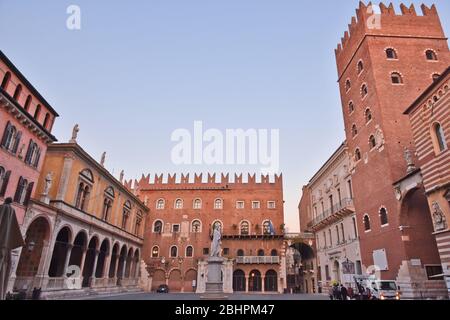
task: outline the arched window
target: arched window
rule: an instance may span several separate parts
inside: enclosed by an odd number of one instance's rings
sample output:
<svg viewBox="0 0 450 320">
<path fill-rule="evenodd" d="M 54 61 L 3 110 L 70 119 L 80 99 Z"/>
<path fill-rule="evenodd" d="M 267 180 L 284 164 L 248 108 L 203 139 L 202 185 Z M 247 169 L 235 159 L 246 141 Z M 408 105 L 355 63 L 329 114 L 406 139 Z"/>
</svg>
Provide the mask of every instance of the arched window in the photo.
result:
<svg viewBox="0 0 450 320">
<path fill-rule="evenodd" d="M 170 257 L 174 258 L 178 257 L 178 250 L 177 246 L 172 246 L 170 249 Z"/>
<path fill-rule="evenodd" d="M 127 228 L 127 224 L 130 216 L 131 210 L 131 205 L 130 201 L 127 200 L 124 204 L 123 208 L 122 223 L 122 229 L 126 230 Z"/>
<path fill-rule="evenodd" d="M 192 246 L 187 246 L 186 249 L 186 257 L 190 258 L 194 256 L 193 255 L 194 250 Z"/>
<path fill-rule="evenodd" d="M 4 76 L 1 84 L 1 88 L 5 90 L 6 91 L 10 81 L 11 77 L 11 74 L 8 70 Z"/>
<path fill-rule="evenodd" d="M 238 250 L 237 251 L 237 256 L 240 257 L 244 256 L 245 255 L 244 250 L 240 249 Z"/>
<path fill-rule="evenodd" d="M 214 209 L 223 209 L 223 200 L 221 199 L 216 199 L 214 203 Z"/>
<path fill-rule="evenodd" d="M 105 191 L 104 194 L 104 199 L 103 206 L 102 217 L 104 221 L 108 221 L 110 220 L 110 216 L 111 210 L 113 204 L 113 200 L 115 196 L 114 190 L 112 187 L 108 187 Z"/>
<path fill-rule="evenodd" d="M 361 88 L 361 97 L 363 98 L 367 96 L 368 94 L 368 88 L 366 84 L 363 84 Z"/>
<path fill-rule="evenodd" d="M 29 146 L 26 154 L 24 162 L 37 168 L 39 162 L 40 154 L 40 149 L 39 147 L 34 141 L 30 140 Z"/>
<path fill-rule="evenodd" d="M 272 232 L 271 227 L 271 222 L 269 221 L 264 221 L 263 224 L 263 234 L 266 235 L 271 235 Z"/>
<path fill-rule="evenodd" d="M 201 209 L 202 207 L 202 203 L 201 199 L 195 199 L 193 203 L 193 209 Z"/>
<path fill-rule="evenodd" d="M 11 174 L 11 171 L 6 171 L 5 168 L 4 168 L 0 166 L 0 197 L 4 197 L 6 192 L 7 187 L 9 182 L 9 178 Z"/>
<path fill-rule="evenodd" d="M 25 103 L 24 108 L 28 113 L 29 109 L 32 99 L 31 95 L 28 95 Z"/>
<path fill-rule="evenodd" d="M 370 108 L 366 109 L 365 113 L 365 117 L 366 123 L 370 122 L 372 119 L 372 114 L 370 109 L 368 109 Z"/>
<path fill-rule="evenodd" d="M 355 109 L 354 104 L 352 101 L 350 101 L 348 106 L 349 112 L 350 113 L 354 112 Z"/>
<path fill-rule="evenodd" d="M 242 223 L 241 221 L 240 228 L 240 235 L 249 235 L 249 223 L 247 221 L 243 221 Z"/>
<path fill-rule="evenodd" d="M 19 101 L 22 90 L 22 85 L 20 84 L 16 87 L 13 97 L 14 101 L 15 100 L 18 102 Z"/>
<path fill-rule="evenodd" d="M 388 48 L 386 51 L 386 55 L 387 59 L 398 59 L 397 54 L 395 50 L 391 48 Z"/>
<path fill-rule="evenodd" d="M 358 134 L 358 130 L 356 124 L 353 124 L 352 127 L 352 137 L 354 137 Z"/>
<path fill-rule="evenodd" d="M 376 147 L 376 140 L 374 136 L 375 135 L 371 135 L 369 138 L 369 145 L 370 149 L 372 149 Z"/>
<path fill-rule="evenodd" d="M 432 50 L 427 50 L 425 54 L 426 55 L 426 59 L 432 61 L 437 61 L 438 59 L 436 53 Z"/>
<path fill-rule="evenodd" d="M 440 153 L 446 150 L 447 150 L 447 145 L 444 133 L 444 131 L 440 123 L 434 123 L 432 127 L 432 135 L 436 154 Z"/>
<path fill-rule="evenodd" d="M 363 219 L 363 222 L 365 231 L 369 231 L 371 230 L 370 219 L 368 215 L 365 215 Z"/>
<path fill-rule="evenodd" d="M 158 246 L 154 246 L 152 249 L 152 254 L 151 252 L 152 258 L 158 258 L 159 256 L 159 248 Z"/>
<path fill-rule="evenodd" d="M 176 199 L 175 202 L 175 209 L 182 209 L 183 207 L 183 203 L 182 199 Z"/>
<path fill-rule="evenodd" d="M 35 111 L 34 115 L 34 119 L 37 120 L 39 119 L 40 114 L 41 110 L 41 106 L 38 104 Z"/>
<path fill-rule="evenodd" d="M 403 82 L 403 80 L 401 74 L 397 72 L 393 72 L 392 74 L 391 72 L 391 80 L 393 84 L 402 84 Z"/>
<path fill-rule="evenodd" d="M 360 161 L 362 159 L 360 150 L 359 148 L 355 150 L 355 161 Z"/>
<path fill-rule="evenodd" d="M 27 188 L 29 187 L 28 181 L 22 177 L 20 177 L 19 180 L 14 198 L 14 201 L 20 204 L 26 204 L 27 200 L 27 199 L 30 196 L 27 194 L 32 192 L 28 192 Z"/>
<path fill-rule="evenodd" d="M 345 89 L 347 93 L 351 88 L 351 82 L 348 78 L 345 83 Z"/>
<path fill-rule="evenodd" d="M 257 253 L 257 255 L 261 257 L 265 256 L 265 253 L 263 249 L 259 249 Z"/>
<path fill-rule="evenodd" d="M 44 119 L 43 126 L 44 128 L 49 129 L 48 127 L 50 119 L 50 114 L 48 113 L 47 112 Z"/>
<path fill-rule="evenodd" d="M 8 122 L 5 129 L 1 143 L 1 147 L 13 153 L 14 154 L 16 154 L 21 138 L 22 134 L 19 130 L 18 132 L 15 126 L 14 126 L 9 122 Z"/>
<path fill-rule="evenodd" d="M 154 222 L 153 231 L 153 233 L 158 233 L 158 234 L 162 233 L 163 229 L 163 222 L 159 220 L 158 220 Z"/>
<path fill-rule="evenodd" d="M 276 249 L 273 249 L 271 252 L 271 256 L 276 257 L 274 256 L 278 256 L 278 253 Z"/>
<path fill-rule="evenodd" d="M 364 65 L 362 60 L 360 60 L 357 65 L 357 71 L 358 75 L 361 74 L 364 69 Z"/>
<path fill-rule="evenodd" d="M 159 210 L 163 210 L 165 207 L 165 200 L 163 199 L 159 199 L 158 201 L 157 199 L 156 205 L 156 209 Z"/>
<path fill-rule="evenodd" d="M 194 220 L 192 223 L 191 232 L 194 233 L 200 233 L 201 231 L 201 222 L 198 220 Z"/>
<path fill-rule="evenodd" d="M 81 210 L 81 211 L 85 211 L 87 206 L 88 200 L 89 200 L 90 190 L 91 190 L 89 185 L 83 182 L 80 182 L 78 186 L 77 196 L 76 201 L 75 207 Z"/>
<path fill-rule="evenodd" d="M 387 211 L 385 208 L 381 208 L 379 213 L 380 217 L 380 221 L 382 226 L 386 225 L 388 224 L 388 220 Z"/>
<path fill-rule="evenodd" d="M 437 81 L 440 77 L 441 75 L 438 73 L 434 73 L 432 76 L 433 81 Z"/>
</svg>

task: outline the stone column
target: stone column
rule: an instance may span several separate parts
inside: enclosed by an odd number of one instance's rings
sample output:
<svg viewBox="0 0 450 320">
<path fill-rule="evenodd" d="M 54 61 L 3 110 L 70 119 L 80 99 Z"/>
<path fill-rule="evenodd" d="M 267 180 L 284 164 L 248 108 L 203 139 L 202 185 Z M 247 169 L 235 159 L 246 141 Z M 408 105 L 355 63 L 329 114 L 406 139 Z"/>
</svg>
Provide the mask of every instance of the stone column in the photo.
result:
<svg viewBox="0 0 450 320">
<path fill-rule="evenodd" d="M 245 275 L 245 288 L 246 288 L 245 292 L 248 293 L 249 293 L 249 276 L 247 275 Z"/>
<path fill-rule="evenodd" d="M 102 277 L 105 279 L 109 278 L 109 272 L 111 259 L 111 255 L 110 253 L 106 253 L 104 261 L 104 264 L 102 273 Z"/>
<path fill-rule="evenodd" d="M 115 267 L 114 273 L 113 277 L 117 279 L 118 277 L 118 271 L 120 256 L 116 255 L 114 259 L 115 259 L 116 262 Z"/>
<path fill-rule="evenodd" d="M 98 261 L 98 257 L 100 252 L 99 250 L 95 250 L 95 255 L 94 259 L 93 270 L 91 276 L 90 286 L 91 288 L 94 283 L 96 278 L 96 270 Z"/>
<path fill-rule="evenodd" d="M 73 245 L 72 244 L 68 244 L 67 249 L 64 267 L 63 277 L 66 277 L 67 275 L 67 270 L 69 266 L 70 258 L 73 247 Z"/>
<path fill-rule="evenodd" d="M 49 249 L 49 241 L 45 240 L 43 240 L 43 246 L 40 259 L 40 263 L 39 264 L 37 273 L 35 277 L 35 282 L 34 286 L 38 288 L 42 288 L 43 281 L 47 276 L 48 278 L 48 274 L 45 274 L 45 270 L 46 260 L 48 255 Z"/>
<path fill-rule="evenodd" d="M 264 293 L 265 293 L 265 277 L 263 274 L 261 277 L 261 292 Z"/>
</svg>

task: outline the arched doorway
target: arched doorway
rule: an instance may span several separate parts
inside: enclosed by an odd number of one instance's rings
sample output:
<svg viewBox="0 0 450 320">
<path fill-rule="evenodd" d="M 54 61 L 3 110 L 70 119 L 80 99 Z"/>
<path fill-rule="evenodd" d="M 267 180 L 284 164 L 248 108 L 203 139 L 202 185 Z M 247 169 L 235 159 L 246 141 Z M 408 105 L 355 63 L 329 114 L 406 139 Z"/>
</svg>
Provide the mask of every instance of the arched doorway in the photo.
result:
<svg viewBox="0 0 450 320">
<path fill-rule="evenodd" d="M 85 232 L 79 232 L 75 238 L 73 245 L 69 262 L 69 266 L 75 266 L 75 265 L 81 268 L 81 266 L 83 255 L 87 248 L 87 236 Z"/>
<path fill-rule="evenodd" d="M 278 290 L 278 283 L 277 272 L 273 270 L 268 270 L 265 275 L 264 287 L 266 292 L 277 292 Z"/>
<path fill-rule="evenodd" d="M 64 275 L 67 256 L 67 252 L 71 239 L 71 230 L 67 227 L 63 227 L 58 233 L 53 250 L 52 257 L 49 270 L 49 277 L 54 278 L 59 277 L 63 277 Z"/>
<path fill-rule="evenodd" d="M 109 242 L 107 239 L 103 240 L 102 245 L 101 245 L 98 257 L 96 270 L 95 273 L 95 277 L 98 278 L 103 278 L 104 276 L 105 265 L 106 257 L 108 256 L 109 252 Z"/>
<path fill-rule="evenodd" d="M 246 290 L 246 283 L 245 274 L 243 270 L 238 269 L 233 272 L 233 291 L 236 292 L 245 292 Z"/>
<path fill-rule="evenodd" d="M 48 241 L 50 232 L 50 227 L 48 221 L 44 218 L 40 217 L 33 221 L 29 227 L 26 233 L 25 245 L 22 249 L 16 273 L 17 279 L 21 278 L 25 280 L 24 278 L 30 278 L 31 281 L 36 276 L 40 266 L 42 254 L 44 246 L 44 242 Z"/>
<path fill-rule="evenodd" d="M 423 264 L 440 264 L 440 259 L 435 238 L 433 234 L 434 231 L 432 219 L 426 196 L 423 188 L 419 189 L 414 189 L 408 192 L 402 203 L 400 218 L 400 226 L 407 226 L 406 228 L 402 228 L 402 237 L 409 240 L 403 242 L 408 259 L 420 259 Z M 388 213 L 388 219 L 393 219 Z"/>
<path fill-rule="evenodd" d="M 256 270 L 252 270 L 249 275 L 249 281 L 248 279 L 249 285 L 248 283 L 248 288 L 250 292 L 258 292 L 262 291 L 262 280 L 260 271 Z"/>
<path fill-rule="evenodd" d="M 193 269 L 186 271 L 186 273 L 184 279 L 184 292 L 195 292 L 195 291 L 197 284 L 197 271 Z M 195 284 L 195 287 L 192 285 Z"/>
<path fill-rule="evenodd" d="M 162 270 L 156 270 L 153 275 L 152 280 L 152 291 L 156 291 L 159 287 L 161 285 L 165 285 L 166 283 L 166 275 L 164 271 Z"/>
<path fill-rule="evenodd" d="M 97 237 L 94 237 L 90 240 L 86 254 L 84 266 L 83 271 L 83 278 L 82 287 L 89 287 L 91 283 L 91 279 L 93 275 L 94 269 L 95 260 L 97 247 L 98 247 L 98 241 Z"/>
<path fill-rule="evenodd" d="M 180 292 L 182 287 L 181 278 L 181 274 L 180 270 L 176 269 L 175 269 L 173 270 L 172 270 L 169 276 L 169 288 L 171 292 Z"/>
<path fill-rule="evenodd" d="M 119 245 L 116 243 L 113 248 L 111 255 L 110 267 L 109 268 L 109 278 L 113 278 L 116 277 L 116 267 L 118 263 Z"/>
<path fill-rule="evenodd" d="M 338 261 L 336 259 L 333 264 L 333 270 L 334 280 L 338 282 L 342 282 L 341 281 L 340 266 Z"/>
</svg>

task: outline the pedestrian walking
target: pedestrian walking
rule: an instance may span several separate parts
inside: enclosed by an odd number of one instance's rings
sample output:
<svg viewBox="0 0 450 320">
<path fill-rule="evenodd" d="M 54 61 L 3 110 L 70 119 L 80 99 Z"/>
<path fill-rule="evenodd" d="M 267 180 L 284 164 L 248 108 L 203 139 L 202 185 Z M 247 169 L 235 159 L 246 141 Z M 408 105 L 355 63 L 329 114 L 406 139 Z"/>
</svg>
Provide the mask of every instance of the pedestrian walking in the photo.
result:
<svg viewBox="0 0 450 320">
<path fill-rule="evenodd" d="M 341 284 L 340 290 L 341 294 L 342 300 L 348 300 L 348 293 L 347 288 L 343 285 Z"/>
</svg>

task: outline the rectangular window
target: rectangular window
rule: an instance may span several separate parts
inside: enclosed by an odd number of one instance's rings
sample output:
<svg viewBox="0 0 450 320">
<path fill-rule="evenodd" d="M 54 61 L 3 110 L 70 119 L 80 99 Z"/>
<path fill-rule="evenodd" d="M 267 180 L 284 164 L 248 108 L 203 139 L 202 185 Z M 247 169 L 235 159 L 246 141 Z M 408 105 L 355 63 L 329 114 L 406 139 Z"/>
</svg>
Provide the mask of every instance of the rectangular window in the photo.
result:
<svg viewBox="0 0 450 320">
<path fill-rule="evenodd" d="M 327 230 L 329 231 L 329 237 L 330 247 L 334 246 L 333 245 L 332 237 L 332 233 L 331 229 Z"/>
<path fill-rule="evenodd" d="M 229 248 L 224 248 L 223 251 L 223 255 L 229 255 Z"/>
<path fill-rule="evenodd" d="M 239 209 L 244 209 L 245 203 L 244 201 L 237 201 L 236 204 L 236 208 Z"/>
<path fill-rule="evenodd" d="M 209 255 L 209 248 L 203 248 L 203 255 L 206 255 L 204 256 Z"/>
<path fill-rule="evenodd" d="M 358 237 L 357 227 L 356 222 L 356 218 L 354 217 L 352 217 L 352 221 L 354 233 L 354 239 L 357 239 Z"/>
<path fill-rule="evenodd" d="M 267 204 L 268 209 L 275 209 L 276 207 L 276 202 L 274 201 L 268 201 Z"/>
<path fill-rule="evenodd" d="M 342 201 L 341 192 L 340 188 L 337 189 L 338 197 L 339 205 L 342 206 Z"/>
<path fill-rule="evenodd" d="M 180 231 L 180 224 L 173 224 L 172 227 L 172 233 L 179 233 Z"/>
<path fill-rule="evenodd" d="M 258 201 L 253 201 L 252 204 L 252 209 L 260 209 L 260 202 Z"/>
<path fill-rule="evenodd" d="M 334 213 L 334 206 L 333 195 L 330 195 L 329 197 L 329 201 L 330 205 L 331 213 Z"/>
<path fill-rule="evenodd" d="M 427 265 L 425 267 L 428 279 L 429 280 L 444 280 L 443 270 L 442 266 L 438 265 Z"/>
<path fill-rule="evenodd" d="M 348 187 L 349 195 L 350 199 L 353 199 L 353 195 L 352 184 L 351 180 L 348 180 L 347 185 L 348 183 Z"/>
<path fill-rule="evenodd" d="M 362 275 L 362 265 L 360 260 L 356 260 L 356 274 L 358 275 Z"/>
<path fill-rule="evenodd" d="M 322 213 L 323 215 L 325 211 L 324 206 L 324 205 L 323 201 L 321 201 L 321 205 Z"/>
</svg>

